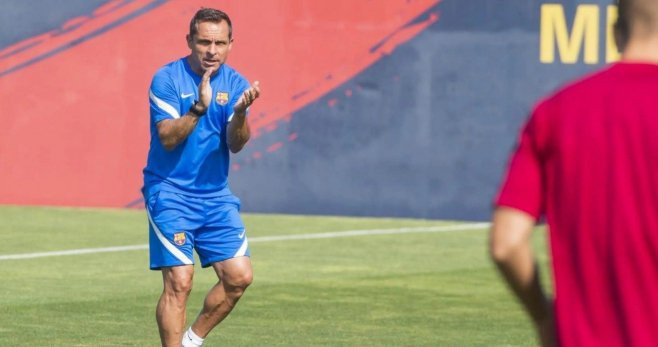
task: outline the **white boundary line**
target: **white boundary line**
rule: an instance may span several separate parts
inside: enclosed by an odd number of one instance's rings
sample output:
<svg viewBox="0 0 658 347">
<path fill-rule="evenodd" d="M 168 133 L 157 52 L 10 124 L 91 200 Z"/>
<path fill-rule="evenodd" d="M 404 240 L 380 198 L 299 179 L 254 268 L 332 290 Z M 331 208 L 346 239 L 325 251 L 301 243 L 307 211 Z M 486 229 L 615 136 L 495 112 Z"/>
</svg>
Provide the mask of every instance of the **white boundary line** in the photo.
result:
<svg viewBox="0 0 658 347">
<path fill-rule="evenodd" d="M 489 227 L 491 223 L 469 223 L 465 224 L 418 227 L 407 227 L 391 229 L 376 229 L 354 230 L 335 232 L 270 236 L 254 237 L 249 239 L 251 243 L 296 240 L 320 239 L 374 235 L 400 234 L 409 233 L 430 233 L 473 230 L 484 229 Z M 7 260 L 15 260 L 60 256 L 128 251 L 148 249 L 148 244 L 142 245 L 137 245 L 97 248 L 74 249 L 70 250 L 18 254 L 0 255 L 0 261 Z"/>
</svg>

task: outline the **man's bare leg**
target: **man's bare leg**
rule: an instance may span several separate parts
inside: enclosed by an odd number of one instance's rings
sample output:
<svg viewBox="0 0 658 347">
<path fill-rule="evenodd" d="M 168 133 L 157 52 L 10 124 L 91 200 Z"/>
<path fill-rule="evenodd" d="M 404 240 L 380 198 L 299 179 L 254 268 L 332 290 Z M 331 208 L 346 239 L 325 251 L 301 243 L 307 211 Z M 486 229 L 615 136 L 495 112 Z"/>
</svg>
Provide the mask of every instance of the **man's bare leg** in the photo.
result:
<svg viewBox="0 0 658 347">
<path fill-rule="evenodd" d="M 212 264 L 220 281 L 208 293 L 204 301 L 204 305 L 202 310 L 191 327 L 193 332 L 201 338 L 205 338 L 211 330 L 223 320 L 232 310 L 246 289 L 251 283 L 253 278 L 252 267 L 249 257 L 239 257 Z"/>
<path fill-rule="evenodd" d="M 180 266 L 162 268 L 163 284 L 163 292 L 159 300 L 156 311 L 156 318 L 158 325 L 162 346 L 169 347 L 180 347 L 186 320 L 186 303 L 192 288 L 192 282 L 194 270 L 193 265 L 184 265 Z"/>
</svg>

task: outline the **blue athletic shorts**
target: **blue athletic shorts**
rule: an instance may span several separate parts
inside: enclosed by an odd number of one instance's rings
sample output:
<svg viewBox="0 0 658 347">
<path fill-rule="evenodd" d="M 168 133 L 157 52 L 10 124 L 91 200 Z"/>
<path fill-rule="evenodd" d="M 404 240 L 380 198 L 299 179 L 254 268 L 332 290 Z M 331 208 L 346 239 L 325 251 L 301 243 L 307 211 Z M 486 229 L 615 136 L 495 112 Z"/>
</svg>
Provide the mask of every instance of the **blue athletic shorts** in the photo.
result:
<svg viewBox="0 0 658 347">
<path fill-rule="evenodd" d="M 210 198 L 198 198 L 166 191 L 159 191 L 146 198 L 146 210 L 149 222 L 150 269 L 155 270 L 165 267 L 194 264 L 193 248 L 195 249 L 203 267 L 208 267 L 213 263 L 236 257 L 250 255 L 245 229 L 239 214 L 240 202 L 238 198 L 232 195 Z"/>
</svg>

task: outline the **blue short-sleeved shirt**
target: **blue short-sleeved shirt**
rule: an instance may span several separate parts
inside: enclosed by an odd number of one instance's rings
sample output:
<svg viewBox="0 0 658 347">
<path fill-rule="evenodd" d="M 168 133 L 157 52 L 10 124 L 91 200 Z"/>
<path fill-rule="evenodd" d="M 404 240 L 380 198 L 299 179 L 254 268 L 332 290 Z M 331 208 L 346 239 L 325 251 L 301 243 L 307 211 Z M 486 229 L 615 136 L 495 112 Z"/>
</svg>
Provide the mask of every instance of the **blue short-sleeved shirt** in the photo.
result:
<svg viewBox="0 0 658 347">
<path fill-rule="evenodd" d="M 202 77 L 193 72 L 185 57 L 161 67 L 153 78 L 149 92 L 150 106 L 150 123 L 151 143 L 146 166 L 143 171 L 144 175 L 144 194 L 147 198 L 153 193 L 161 190 L 199 197 L 214 197 L 232 194 L 228 188 L 229 152 L 226 140 L 228 124 L 232 119 L 234 105 L 245 90 L 249 88 L 249 82 L 232 68 L 224 64 L 210 80 L 213 98 L 206 114 L 201 117 L 195 128 L 184 141 L 179 144 L 171 151 L 167 151 L 160 142 L 156 125 L 161 120 L 179 118 L 188 112 L 194 101 L 199 99 L 198 86 Z"/>
</svg>

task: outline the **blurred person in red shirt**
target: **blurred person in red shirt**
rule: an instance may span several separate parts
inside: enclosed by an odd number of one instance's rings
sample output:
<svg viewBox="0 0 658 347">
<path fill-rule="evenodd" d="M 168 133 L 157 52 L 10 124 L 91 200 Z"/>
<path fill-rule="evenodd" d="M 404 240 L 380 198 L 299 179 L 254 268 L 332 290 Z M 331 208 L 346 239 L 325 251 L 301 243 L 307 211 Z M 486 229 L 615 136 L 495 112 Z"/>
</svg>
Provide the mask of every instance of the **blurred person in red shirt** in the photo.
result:
<svg viewBox="0 0 658 347">
<path fill-rule="evenodd" d="M 538 103 L 521 132 L 519 143 L 512 156 L 495 205 L 490 240 L 491 256 L 505 279 L 528 312 L 544 346 L 658 346 L 658 0 L 619 0 L 619 19 L 615 26 L 615 39 L 622 52 L 622 60 L 570 84 Z M 542 291 L 530 237 L 535 224 L 543 215 L 548 223 L 554 284 L 554 299 Z"/>
</svg>

